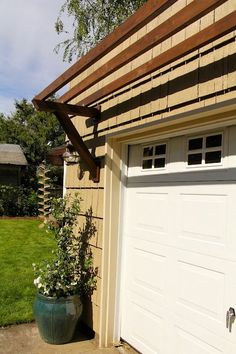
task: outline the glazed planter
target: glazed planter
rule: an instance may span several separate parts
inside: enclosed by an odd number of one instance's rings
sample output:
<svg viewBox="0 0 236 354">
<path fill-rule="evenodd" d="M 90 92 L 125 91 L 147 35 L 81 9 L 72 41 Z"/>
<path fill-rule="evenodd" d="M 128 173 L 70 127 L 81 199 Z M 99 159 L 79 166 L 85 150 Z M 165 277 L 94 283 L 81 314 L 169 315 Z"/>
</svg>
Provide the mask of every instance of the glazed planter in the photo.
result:
<svg viewBox="0 0 236 354">
<path fill-rule="evenodd" d="M 82 313 L 82 304 L 78 295 L 67 297 L 58 298 L 48 297 L 38 293 L 35 300 L 34 305 L 34 313 L 35 317 L 38 327 L 41 338 L 46 342 L 52 344 L 61 344 L 70 342 L 72 339 L 75 331 L 76 325 Z"/>
</svg>

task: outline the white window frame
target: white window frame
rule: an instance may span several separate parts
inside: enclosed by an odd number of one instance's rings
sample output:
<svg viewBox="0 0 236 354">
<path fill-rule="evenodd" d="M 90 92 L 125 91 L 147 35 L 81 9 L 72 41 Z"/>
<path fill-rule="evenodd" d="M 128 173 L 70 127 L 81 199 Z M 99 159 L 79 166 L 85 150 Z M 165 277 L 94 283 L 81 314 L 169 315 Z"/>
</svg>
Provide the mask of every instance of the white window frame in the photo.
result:
<svg viewBox="0 0 236 354">
<path fill-rule="evenodd" d="M 141 153 L 140 165 L 141 171 L 143 173 L 152 171 L 159 172 L 165 171 L 167 169 L 168 159 L 168 142 L 166 141 L 158 141 L 160 142 L 155 142 L 143 145 L 142 144 Z M 165 158 L 165 166 L 163 167 L 158 168 L 157 166 L 155 169 L 154 165 L 154 161 L 158 158 Z M 155 148 L 158 146 L 160 146 L 165 144 L 166 148 L 165 154 L 157 155 L 155 153 Z M 143 154 L 145 148 L 149 148 L 148 147 L 153 148 L 153 154 L 150 156 L 148 156 L 144 157 Z M 145 161 L 146 160 L 152 160 L 152 167 L 150 168 L 144 169 L 143 166 L 143 161 Z"/>
<path fill-rule="evenodd" d="M 186 159 L 185 163 L 187 169 L 202 169 L 214 167 L 223 167 L 224 163 L 224 157 L 225 153 L 224 142 L 225 141 L 224 136 L 225 135 L 223 131 L 216 131 L 214 132 L 200 134 L 192 136 L 188 136 L 186 140 Z M 206 163 L 205 160 L 205 154 L 208 152 L 213 152 L 216 151 L 221 151 L 221 161 L 216 163 Z M 221 146 L 206 148 L 206 141 L 207 137 L 213 136 L 215 135 L 221 135 L 222 139 Z M 196 154 L 201 152 L 202 156 L 202 160 L 201 164 L 198 164 L 188 165 L 188 156 L 192 154 Z M 197 139 L 198 138 L 202 138 L 203 140 L 203 145 L 201 149 L 189 150 L 189 141 L 193 139 Z"/>
</svg>

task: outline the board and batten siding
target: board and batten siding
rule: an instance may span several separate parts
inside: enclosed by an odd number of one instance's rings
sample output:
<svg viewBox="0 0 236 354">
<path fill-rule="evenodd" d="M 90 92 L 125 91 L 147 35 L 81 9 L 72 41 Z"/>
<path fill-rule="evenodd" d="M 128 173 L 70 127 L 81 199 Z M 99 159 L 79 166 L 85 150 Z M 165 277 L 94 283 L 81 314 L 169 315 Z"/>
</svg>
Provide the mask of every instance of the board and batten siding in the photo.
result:
<svg viewBox="0 0 236 354">
<path fill-rule="evenodd" d="M 92 153 L 97 157 L 101 157 L 101 177 L 99 183 L 95 183 L 89 179 L 88 170 L 80 175 L 77 165 L 67 167 L 66 182 L 67 193 L 79 192 L 82 199 L 81 224 L 84 219 L 85 211 L 92 207 L 94 221 L 97 231 L 91 242 L 95 264 L 99 269 L 97 289 L 92 296 L 92 307 L 84 315 L 84 321 L 93 328 L 95 332 L 99 333 L 101 289 L 101 281 L 103 224 L 105 143 L 107 134 L 119 132 L 128 128 L 134 128 L 169 117 L 197 109 L 209 107 L 215 104 L 235 98 L 236 92 L 236 44 L 235 31 L 229 34 L 157 71 L 114 93 L 97 102 L 101 107 L 101 119 L 95 125 L 93 120 L 83 117 L 74 117 L 73 122 Z M 236 9 L 236 0 L 229 0 L 213 11 L 178 33 L 121 68 L 96 84 L 71 101 L 71 103 L 77 103 L 115 79 L 125 74 L 154 57 L 163 52 L 222 18 Z M 72 81 L 71 87 L 77 84 L 96 69 L 127 47 L 149 32 L 191 2 L 187 0 L 179 0 L 164 12 L 141 29 L 82 73 Z"/>
</svg>

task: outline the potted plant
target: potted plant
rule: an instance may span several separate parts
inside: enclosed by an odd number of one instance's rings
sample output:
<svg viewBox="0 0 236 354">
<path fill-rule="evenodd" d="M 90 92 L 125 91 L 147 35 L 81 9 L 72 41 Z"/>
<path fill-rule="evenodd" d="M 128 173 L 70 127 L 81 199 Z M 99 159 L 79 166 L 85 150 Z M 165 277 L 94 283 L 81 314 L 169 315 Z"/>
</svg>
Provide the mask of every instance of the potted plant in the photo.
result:
<svg viewBox="0 0 236 354">
<path fill-rule="evenodd" d="M 63 198 L 53 199 L 51 205 L 51 214 L 46 223 L 47 231 L 52 233 L 56 241 L 56 248 L 53 252 L 52 259 L 40 265 L 33 264 L 34 269 L 36 276 L 34 283 L 37 288 L 37 293 L 34 305 L 34 311 L 35 317 L 42 339 L 48 343 L 59 344 L 69 342 L 73 336 L 77 322 L 82 312 L 82 306 L 81 297 L 87 294 L 91 294 L 96 286 L 96 278 L 97 270 L 93 266 L 93 260 L 91 250 L 89 246 L 89 240 L 95 232 L 95 227 L 92 222 L 92 209 L 86 213 L 86 222 L 84 227 L 79 229 L 79 232 L 75 232 L 75 227 L 77 223 L 78 214 L 80 210 L 80 200 L 77 195 L 74 199 L 67 197 Z"/>
</svg>

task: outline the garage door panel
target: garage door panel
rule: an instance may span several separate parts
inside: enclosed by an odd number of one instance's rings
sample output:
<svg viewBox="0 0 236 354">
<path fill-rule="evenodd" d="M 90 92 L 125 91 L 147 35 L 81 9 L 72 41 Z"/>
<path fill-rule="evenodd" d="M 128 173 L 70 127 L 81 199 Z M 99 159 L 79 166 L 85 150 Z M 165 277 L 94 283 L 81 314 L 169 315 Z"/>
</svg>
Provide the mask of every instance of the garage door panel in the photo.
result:
<svg viewBox="0 0 236 354">
<path fill-rule="evenodd" d="M 127 253 L 129 256 L 125 265 L 124 268 L 129 270 L 127 273 L 125 288 L 130 292 L 133 298 L 136 294 L 151 301 L 151 303 L 156 303 L 163 307 L 164 304 L 164 298 L 167 294 L 167 289 L 166 268 L 169 267 L 168 263 L 168 259 L 166 256 L 167 251 L 163 247 L 155 252 L 155 250 L 152 243 L 140 241 L 136 242 L 131 237 L 127 243 Z"/>
<path fill-rule="evenodd" d="M 223 353 L 224 342 L 220 341 L 208 331 L 203 331 L 198 327 L 189 325 L 191 326 L 186 327 L 188 330 L 175 326 L 176 347 L 174 353 L 177 354 L 218 354 Z"/>
<path fill-rule="evenodd" d="M 165 234 L 167 233 L 167 227 L 168 215 L 167 211 L 168 199 L 168 193 L 160 192 L 156 193 L 151 190 L 147 191 L 147 192 L 143 191 L 136 194 L 136 211 L 135 209 L 136 227 L 139 228 L 149 230 L 160 233 Z"/>
<path fill-rule="evenodd" d="M 199 325 L 206 329 L 211 329 L 211 331 L 217 335 L 225 336 L 227 332 L 225 328 L 225 317 L 228 304 L 226 295 L 227 289 L 227 284 L 229 283 L 230 279 L 228 275 L 228 270 L 223 260 L 212 258 L 198 254 L 191 253 L 189 252 L 177 251 L 177 256 L 173 263 L 174 273 L 178 286 L 174 292 L 176 285 L 172 283 L 173 289 L 173 303 L 175 307 L 173 310 L 177 315 L 191 322 Z"/>
<path fill-rule="evenodd" d="M 175 204 L 178 216 L 177 223 L 173 226 L 176 234 L 176 247 L 180 247 L 187 250 L 220 258 L 236 260 L 236 239 L 234 236 L 234 229 L 236 229 L 236 215 L 234 201 L 236 198 L 236 186 L 233 184 L 225 184 L 220 183 L 217 185 L 209 183 L 202 186 L 176 186 Z"/>
<path fill-rule="evenodd" d="M 134 285 L 143 287 L 152 291 L 158 294 L 163 295 L 164 289 L 164 281 L 165 273 L 164 269 L 166 261 L 166 256 L 158 254 L 138 248 L 134 248 Z M 153 277 L 153 272 L 155 269 L 155 277 Z"/>
<path fill-rule="evenodd" d="M 139 350 L 143 353 L 152 354 L 163 353 L 164 324 L 163 319 L 158 316 L 154 316 L 149 312 L 135 303 L 131 303 L 130 306 L 130 311 L 132 315 L 132 319 L 133 319 L 132 323 L 127 322 L 127 326 L 129 326 L 126 331 L 126 340 L 132 345 L 139 345 Z M 150 325 L 150 328 L 144 325 L 147 321 Z M 130 326 L 132 326 L 132 331 L 130 331 Z M 157 331 L 159 334 L 157 338 L 157 334 L 156 336 Z"/>
<path fill-rule="evenodd" d="M 142 188 L 140 191 L 136 192 L 133 190 L 130 191 L 132 205 L 127 205 L 127 212 L 126 219 L 128 220 L 127 224 L 127 228 L 126 233 L 138 239 L 148 240 L 154 242 L 158 242 L 158 240 L 162 242 L 168 242 L 168 217 L 169 219 L 168 210 L 169 198 L 168 193 L 165 193 L 165 191 L 160 191 L 160 193 L 154 193 L 153 188 Z M 135 209 L 134 209 L 133 205 L 135 205 Z"/>
<path fill-rule="evenodd" d="M 153 316 L 153 314 L 147 311 L 141 307 L 137 304 L 133 304 L 133 307 L 135 319 L 135 326 L 133 331 L 133 335 L 134 339 L 138 340 L 141 345 L 145 348 L 145 352 L 149 349 L 154 353 L 161 353 L 162 345 L 162 341 L 164 337 L 163 328 L 164 328 L 163 319 L 157 316 Z M 147 326 L 144 326 L 144 323 L 148 323 L 146 322 L 150 323 L 150 328 L 147 328 Z M 156 332 L 160 333 L 157 339 Z"/>
<path fill-rule="evenodd" d="M 226 241 L 227 219 L 227 195 L 203 194 L 187 194 L 180 193 L 181 213 L 181 236 L 188 239 L 192 239 L 196 241 L 207 243 L 217 243 L 225 246 Z"/>
<path fill-rule="evenodd" d="M 125 305 L 125 307 L 127 311 L 127 313 L 124 313 L 124 317 L 128 317 L 128 313 L 134 311 L 134 309 L 132 310 L 130 309 L 135 307 L 137 310 L 137 306 L 141 312 L 141 308 L 145 314 L 146 312 L 146 316 L 152 316 L 152 318 L 162 320 L 163 324 L 169 317 L 167 316 L 171 315 L 171 311 L 170 307 L 166 304 L 164 297 L 159 297 L 155 298 L 155 297 L 150 298 L 146 295 L 144 298 L 142 294 L 135 291 L 127 291 L 126 296 L 127 294 L 127 301 Z M 134 323 L 130 329 L 132 331 L 134 327 Z M 135 317 L 130 317 L 131 319 Z M 159 337 L 159 333 L 158 331 L 158 335 Z"/>
<path fill-rule="evenodd" d="M 158 305 L 146 299 L 144 299 L 136 294 L 133 297 L 131 293 L 125 310 L 129 310 L 124 312 L 124 316 L 122 320 L 123 325 L 121 329 L 121 337 L 126 336 L 124 337 L 129 344 L 134 345 L 138 343 L 139 349 L 142 353 L 163 353 L 164 347 L 164 342 L 166 327 L 166 314 L 162 306 Z M 129 316 L 125 317 L 128 312 Z M 146 323 L 150 324 L 147 327 Z"/>
<path fill-rule="evenodd" d="M 223 307 L 222 299 L 224 299 L 224 292 L 225 274 L 216 272 L 214 269 L 205 268 L 200 265 L 186 263 L 182 261 L 178 261 L 178 275 L 179 285 L 177 295 L 177 303 L 180 313 L 186 312 L 188 317 L 192 318 L 194 322 L 206 323 L 209 327 L 211 321 L 218 322 L 222 319 Z M 213 327 L 215 328 L 215 322 Z"/>
</svg>

